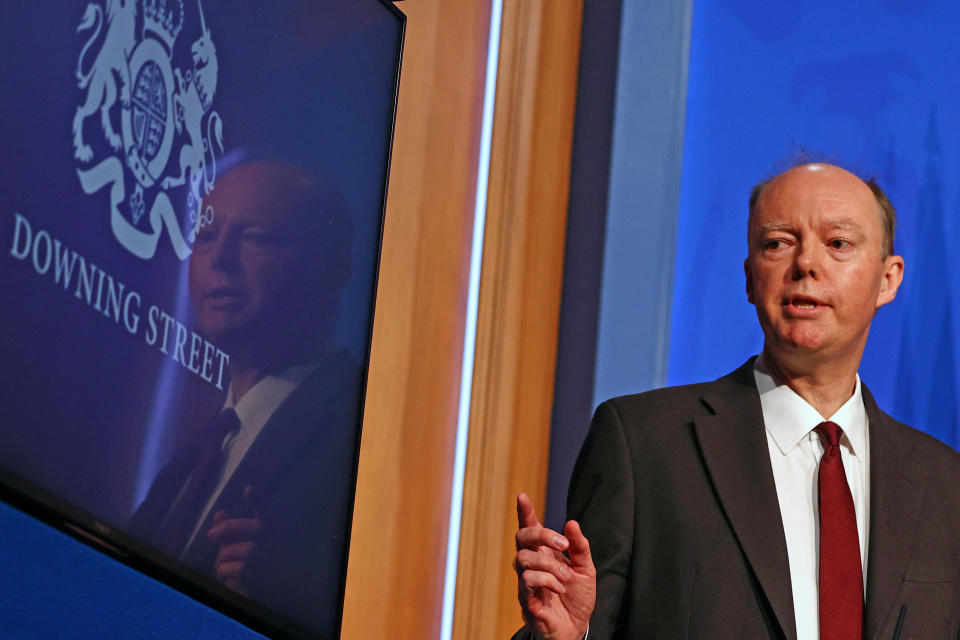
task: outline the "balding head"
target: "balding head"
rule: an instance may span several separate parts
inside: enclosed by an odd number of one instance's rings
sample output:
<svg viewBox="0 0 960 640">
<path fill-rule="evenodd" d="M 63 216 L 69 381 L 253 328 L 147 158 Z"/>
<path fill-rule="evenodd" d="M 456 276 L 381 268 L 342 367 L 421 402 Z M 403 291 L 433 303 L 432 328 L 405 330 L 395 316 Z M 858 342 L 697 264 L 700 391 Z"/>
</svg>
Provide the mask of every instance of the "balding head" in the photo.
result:
<svg viewBox="0 0 960 640">
<path fill-rule="evenodd" d="M 302 357 L 308 350 L 305 345 L 321 345 L 332 334 L 340 295 L 350 273 L 351 221 L 347 207 L 335 184 L 292 164 L 280 162 L 253 162 L 236 167 L 218 179 L 216 187 L 203 204 L 212 211 L 209 222 L 199 230 L 189 265 L 190 290 L 201 332 L 229 349 L 232 359 L 249 351 L 262 360 L 267 355 Z"/>
<path fill-rule="evenodd" d="M 755 217 L 756 210 L 764 193 L 776 183 L 795 185 L 799 182 L 803 185 L 803 178 L 808 177 L 822 184 L 832 181 L 838 189 L 847 189 L 851 194 L 862 193 L 869 193 L 881 224 L 883 259 L 893 255 L 896 223 L 896 211 L 883 191 L 872 177 L 865 181 L 849 171 L 828 163 L 802 163 L 772 178 L 761 181 L 752 188 L 749 201 L 748 242 Z"/>
</svg>

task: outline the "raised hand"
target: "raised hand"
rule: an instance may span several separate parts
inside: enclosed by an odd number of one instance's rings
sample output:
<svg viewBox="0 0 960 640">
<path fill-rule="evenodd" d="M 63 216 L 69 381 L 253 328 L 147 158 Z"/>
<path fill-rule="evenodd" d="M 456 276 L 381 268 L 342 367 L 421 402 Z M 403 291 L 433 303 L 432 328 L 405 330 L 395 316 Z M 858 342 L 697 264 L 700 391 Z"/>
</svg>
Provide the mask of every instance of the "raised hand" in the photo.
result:
<svg viewBox="0 0 960 640">
<path fill-rule="evenodd" d="M 517 496 L 517 508 L 519 529 L 516 535 L 517 551 L 515 566 L 518 576 L 518 593 L 524 619 L 528 628 L 538 638 L 546 640 L 581 640 L 587 631 L 590 617 L 595 605 L 596 595 L 596 572 L 590 552 L 588 541 L 576 521 L 567 521 L 563 535 L 542 526 L 535 513 L 530 499 L 524 492 Z"/>
<path fill-rule="evenodd" d="M 263 528 L 255 502 L 253 486 L 248 486 L 244 489 L 243 496 L 247 511 L 242 517 L 231 517 L 226 511 L 220 510 L 213 515 L 211 528 L 205 533 L 209 539 L 219 544 L 219 550 L 214 566 L 217 580 L 229 588 L 244 596 L 249 596 L 244 579 L 250 558 L 255 549 L 258 535 Z"/>
</svg>

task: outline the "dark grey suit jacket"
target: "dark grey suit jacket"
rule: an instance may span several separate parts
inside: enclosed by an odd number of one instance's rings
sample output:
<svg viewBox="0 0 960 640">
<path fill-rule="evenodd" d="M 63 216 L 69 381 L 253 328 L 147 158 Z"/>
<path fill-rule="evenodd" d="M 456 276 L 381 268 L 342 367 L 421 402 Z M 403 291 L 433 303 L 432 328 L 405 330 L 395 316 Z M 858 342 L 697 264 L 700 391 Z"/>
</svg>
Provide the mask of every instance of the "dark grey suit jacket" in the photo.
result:
<svg viewBox="0 0 960 640">
<path fill-rule="evenodd" d="M 786 545 L 751 359 L 736 371 L 714 382 L 664 389 L 612 399 L 598 408 L 572 477 L 568 516 L 579 521 L 588 537 L 598 572 L 598 597 L 590 628 L 590 640 L 625 638 L 774 638 L 797 639 Z M 960 454 L 936 440 L 897 421 L 879 410 L 868 389 L 862 388 L 870 430 L 870 522 L 865 631 L 867 639 L 892 639 L 901 604 L 908 605 L 902 638 L 957 639 L 960 632 Z"/>
<path fill-rule="evenodd" d="M 361 370 L 350 354 L 342 350 L 330 356 L 290 394 L 270 417 L 210 511 L 201 531 L 209 530 L 213 513 L 221 509 L 238 516 L 246 511 L 242 494 L 248 484 L 258 491 L 258 508 L 263 527 L 243 578 L 251 599 L 319 632 L 321 637 L 336 637 L 347 554 L 347 536 L 352 503 L 359 418 L 359 386 Z M 149 492 L 130 521 L 127 532 L 149 544 L 196 463 L 199 447 L 190 443 L 159 472 Z M 201 534 L 184 551 L 181 563 L 199 572 L 215 578 L 214 563 L 219 547 Z"/>
</svg>

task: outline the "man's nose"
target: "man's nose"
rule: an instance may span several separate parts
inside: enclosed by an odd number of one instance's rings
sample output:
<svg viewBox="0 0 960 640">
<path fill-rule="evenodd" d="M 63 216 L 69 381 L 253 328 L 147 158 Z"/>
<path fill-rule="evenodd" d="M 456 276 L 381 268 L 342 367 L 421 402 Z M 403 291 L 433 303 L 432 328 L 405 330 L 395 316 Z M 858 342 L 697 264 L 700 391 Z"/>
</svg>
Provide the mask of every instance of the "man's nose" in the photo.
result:
<svg viewBox="0 0 960 640">
<path fill-rule="evenodd" d="M 213 248 L 211 264 L 215 269 L 232 273 L 241 271 L 242 263 L 240 259 L 240 243 L 239 239 L 225 233 L 219 237 Z"/>
<path fill-rule="evenodd" d="M 819 248 L 815 243 L 805 242 L 801 242 L 797 247 L 794 262 L 794 267 L 793 280 L 799 280 L 807 277 L 818 278 L 821 270 L 820 262 L 821 258 Z"/>
</svg>

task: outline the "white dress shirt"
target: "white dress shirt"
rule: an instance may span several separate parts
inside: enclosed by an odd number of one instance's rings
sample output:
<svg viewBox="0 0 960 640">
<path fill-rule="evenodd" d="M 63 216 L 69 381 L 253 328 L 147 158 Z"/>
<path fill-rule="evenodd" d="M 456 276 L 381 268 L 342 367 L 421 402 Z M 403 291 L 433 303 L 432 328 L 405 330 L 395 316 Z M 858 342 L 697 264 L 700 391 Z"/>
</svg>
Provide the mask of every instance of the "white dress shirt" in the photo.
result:
<svg viewBox="0 0 960 640">
<path fill-rule="evenodd" d="M 787 547 L 798 640 L 819 640 L 818 597 L 819 518 L 818 511 L 818 464 L 824 449 L 814 428 L 826 419 L 840 426 L 843 432 L 840 442 L 841 457 L 855 507 L 864 581 L 866 587 L 869 499 L 869 445 L 868 422 L 861 394 L 861 383 L 858 375 L 852 397 L 832 416 L 824 417 L 787 385 L 778 385 L 764 365 L 762 356 L 755 361 L 754 374 L 760 398 L 768 445 Z"/>
<path fill-rule="evenodd" d="M 266 423 L 276 410 L 301 382 L 307 378 L 319 365 L 315 363 L 292 367 L 277 375 L 268 375 L 261 379 L 245 393 L 239 401 L 235 401 L 232 382 L 228 388 L 226 399 L 223 409 L 233 408 L 239 418 L 240 428 L 225 437 L 222 449 L 226 454 L 226 458 L 213 490 L 202 511 L 184 547 L 184 551 L 190 546 L 198 534 L 201 526 L 243 458 L 261 432 Z"/>
</svg>

